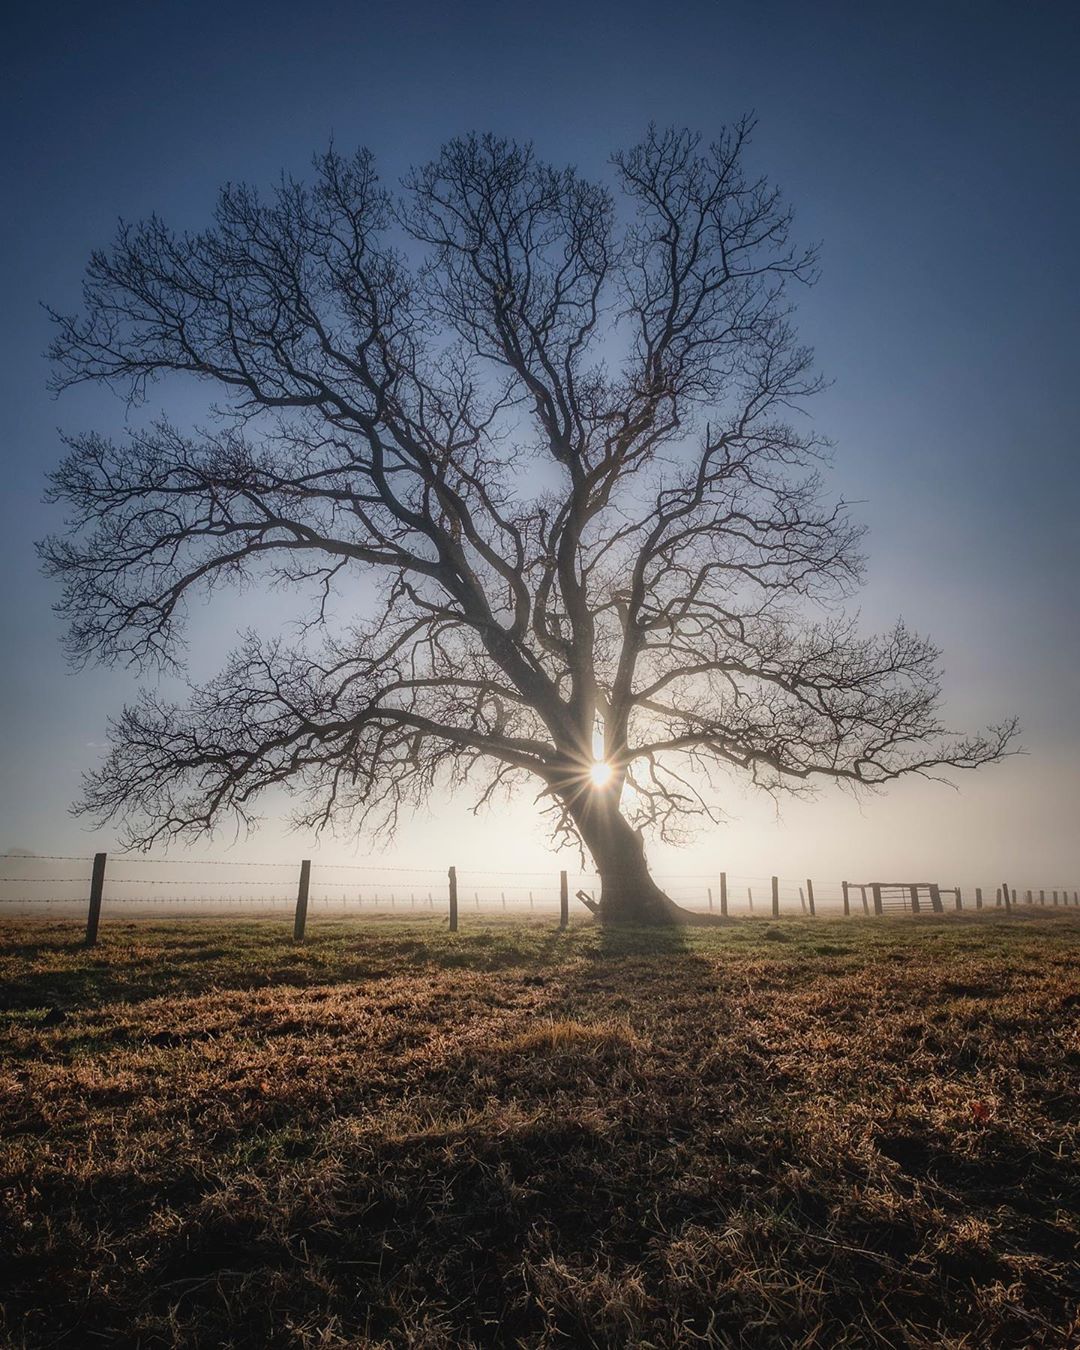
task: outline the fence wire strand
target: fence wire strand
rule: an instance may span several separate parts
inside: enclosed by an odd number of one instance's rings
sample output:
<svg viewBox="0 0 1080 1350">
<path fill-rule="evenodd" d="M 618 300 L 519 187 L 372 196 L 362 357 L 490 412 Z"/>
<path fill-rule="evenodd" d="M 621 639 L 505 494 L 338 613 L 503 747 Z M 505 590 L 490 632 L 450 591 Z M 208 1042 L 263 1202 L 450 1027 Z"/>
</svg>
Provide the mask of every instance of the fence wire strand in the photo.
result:
<svg viewBox="0 0 1080 1350">
<path fill-rule="evenodd" d="M 285 877 L 299 877 L 299 863 L 198 857 L 153 858 L 137 853 L 108 855 L 102 898 L 105 904 L 218 908 L 276 906 L 296 903 L 297 889 Z M 815 914 L 860 916 L 875 911 L 874 888 L 884 913 L 912 912 L 911 887 L 918 885 L 918 910 L 931 910 L 926 883 L 848 882 L 716 871 L 708 872 L 655 872 L 655 880 L 677 901 L 689 909 L 715 913 L 724 908 L 729 916 L 765 918 Z M 311 860 L 309 901 L 320 908 L 337 906 L 342 912 L 421 909 L 446 912 L 448 867 L 408 867 L 394 862 L 324 862 Z M 2 859 L 0 906 L 85 905 L 90 897 L 92 855 L 10 855 Z M 460 906 L 467 911 L 510 912 L 551 911 L 559 905 L 559 869 L 531 870 L 456 867 Z M 1003 909 L 1003 881 L 984 886 L 944 885 L 934 887 L 946 912 Z M 1008 885 L 1008 904 L 1034 908 L 1080 908 L 1080 887 Z M 568 891 L 575 909 L 578 891 L 597 897 L 601 880 L 595 872 L 565 869 Z M 83 875 L 13 875 L 55 862 L 88 864 Z M 203 869 L 242 869 L 247 875 L 200 875 Z M 80 888 L 67 896 L 41 894 L 44 888 Z"/>
</svg>

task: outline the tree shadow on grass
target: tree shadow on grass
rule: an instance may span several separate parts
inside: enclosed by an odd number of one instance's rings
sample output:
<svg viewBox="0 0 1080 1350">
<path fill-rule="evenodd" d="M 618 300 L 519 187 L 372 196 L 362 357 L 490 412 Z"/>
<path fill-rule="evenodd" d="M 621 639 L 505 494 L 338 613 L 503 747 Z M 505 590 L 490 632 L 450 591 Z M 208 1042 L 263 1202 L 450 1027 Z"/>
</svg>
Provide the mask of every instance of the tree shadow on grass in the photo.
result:
<svg viewBox="0 0 1080 1350">
<path fill-rule="evenodd" d="M 615 926 L 598 926 L 597 950 L 604 958 L 616 960 L 634 957 L 683 956 L 693 953 L 689 930 L 684 925 L 651 926 L 619 925 Z"/>
</svg>

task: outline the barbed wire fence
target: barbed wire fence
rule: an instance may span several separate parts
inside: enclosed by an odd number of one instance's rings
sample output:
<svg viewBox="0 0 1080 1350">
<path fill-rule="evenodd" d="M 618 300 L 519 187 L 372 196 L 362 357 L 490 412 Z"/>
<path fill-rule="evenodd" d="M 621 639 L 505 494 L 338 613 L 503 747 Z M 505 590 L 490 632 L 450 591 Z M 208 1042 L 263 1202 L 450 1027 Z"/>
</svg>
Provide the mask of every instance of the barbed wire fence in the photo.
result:
<svg viewBox="0 0 1080 1350">
<path fill-rule="evenodd" d="M 250 862 L 225 859 L 159 858 L 98 853 L 94 855 L 0 855 L 0 913 L 51 913 L 63 917 L 87 914 L 87 944 L 95 943 L 102 911 L 127 917 L 293 915 L 294 938 L 303 940 L 309 916 L 386 916 L 437 919 L 456 929 L 462 915 L 558 916 L 559 927 L 567 926 L 572 899 L 595 903 L 600 896 L 599 876 L 587 871 L 502 871 L 465 867 L 417 867 L 368 862 Z M 720 870 L 714 873 L 657 873 L 655 879 L 671 898 L 687 909 L 731 917 L 849 916 L 993 909 L 1080 907 L 1080 886 L 1015 886 L 1008 882 L 946 886 L 931 882 L 862 881 L 741 875 Z"/>
</svg>

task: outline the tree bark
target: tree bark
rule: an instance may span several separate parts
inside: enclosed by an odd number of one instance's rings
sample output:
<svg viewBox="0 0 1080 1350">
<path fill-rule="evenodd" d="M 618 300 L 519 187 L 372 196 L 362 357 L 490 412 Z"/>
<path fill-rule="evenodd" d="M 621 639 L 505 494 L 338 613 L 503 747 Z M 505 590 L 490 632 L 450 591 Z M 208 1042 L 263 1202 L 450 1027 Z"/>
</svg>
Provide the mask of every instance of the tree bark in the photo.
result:
<svg viewBox="0 0 1080 1350">
<path fill-rule="evenodd" d="M 670 899 L 652 878 L 646 859 L 643 840 L 621 814 L 614 793 L 594 790 L 584 799 L 572 805 L 571 811 L 583 840 L 592 856 L 601 880 L 601 896 L 594 915 L 600 924 L 679 925 L 714 926 L 732 921 L 720 916 L 686 910 Z"/>
</svg>

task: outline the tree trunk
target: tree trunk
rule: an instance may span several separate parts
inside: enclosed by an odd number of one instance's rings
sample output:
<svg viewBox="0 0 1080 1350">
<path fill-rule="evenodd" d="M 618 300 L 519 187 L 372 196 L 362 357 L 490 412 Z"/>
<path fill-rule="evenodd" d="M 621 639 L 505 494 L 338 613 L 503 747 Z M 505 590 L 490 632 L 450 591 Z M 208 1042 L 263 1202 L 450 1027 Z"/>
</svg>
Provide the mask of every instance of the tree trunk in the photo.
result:
<svg viewBox="0 0 1080 1350">
<path fill-rule="evenodd" d="M 606 925 L 623 924 L 667 925 L 686 924 L 705 926 L 731 922 L 723 917 L 686 910 L 672 901 L 651 878 L 641 837 L 622 816 L 612 793 L 593 790 L 587 800 L 574 803 L 571 809 L 581 835 L 593 858 L 601 880 L 601 897 L 595 913 L 598 921 Z"/>
</svg>

